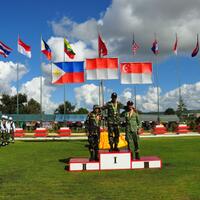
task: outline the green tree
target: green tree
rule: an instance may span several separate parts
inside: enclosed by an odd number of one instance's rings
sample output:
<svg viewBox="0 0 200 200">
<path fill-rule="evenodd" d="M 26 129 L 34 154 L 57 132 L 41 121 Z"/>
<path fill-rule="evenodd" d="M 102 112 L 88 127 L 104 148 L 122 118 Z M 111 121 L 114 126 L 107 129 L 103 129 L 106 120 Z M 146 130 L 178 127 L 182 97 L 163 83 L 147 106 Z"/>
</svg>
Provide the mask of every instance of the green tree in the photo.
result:
<svg viewBox="0 0 200 200">
<path fill-rule="evenodd" d="M 88 114 L 90 112 L 85 108 L 81 108 L 83 107 L 80 108 L 74 113 L 79 114 Z"/>
<path fill-rule="evenodd" d="M 12 96 L 4 94 L 3 94 L 1 99 L 0 108 L 2 112 L 2 113 L 7 114 L 15 114 L 17 109 L 17 95 Z M 20 92 L 18 96 L 19 108 L 19 113 L 24 113 L 25 104 L 27 103 L 27 96 L 24 94 L 20 94 Z"/>
<path fill-rule="evenodd" d="M 76 105 L 72 105 L 70 102 L 66 101 L 65 102 L 66 114 L 70 114 L 74 112 L 75 106 Z M 57 107 L 59 108 L 56 108 L 55 112 L 53 113 L 64 114 L 64 104 L 61 104 Z"/>
<path fill-rule="evenodd" d="M 164 112 L 165 115 L 174 115 L 175 113 L 174 109 L 172 108 L 167 108 Z"/>
<path fill-rule="evenodd" d="M 29 114 L 40 114 L 40 102 L 39 104 L 36 100 L 35 101 L 32 97 L 28 102 L 24 109 L 24 113 Z"/>
<path fill-rule="evenodd" d="M 184 116 L 187 115 L 188 110 L 187 109 L 185 104 L 184 103 L 183 99 L 181 98 L 180 98 L 178 106 L 176 113 L 179 118 L 181 122 L 184 121 Z"/>
</svg>

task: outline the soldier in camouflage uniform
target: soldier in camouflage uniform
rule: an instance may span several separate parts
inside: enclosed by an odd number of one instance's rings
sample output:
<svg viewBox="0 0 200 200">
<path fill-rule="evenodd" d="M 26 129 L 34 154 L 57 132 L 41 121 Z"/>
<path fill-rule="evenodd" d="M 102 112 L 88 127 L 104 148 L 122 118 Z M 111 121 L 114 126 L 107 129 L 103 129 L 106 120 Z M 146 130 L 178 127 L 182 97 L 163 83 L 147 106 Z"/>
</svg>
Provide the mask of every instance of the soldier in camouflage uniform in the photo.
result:
<svg viewBox="0 0 200 200">
<path fill-rule="evenodd" d="M 126 139 L 128 143 L 128 147 L 132 154 L 132 156 L 134 152 L 135 154 L 135 159 L 140 159 L 139 152 L 138 135 L 138 133 L 141 127 L 141 122 L 140 122 L 138 114 L 136 110 L 133 106 L 133 102 L 132 101 L 128 101 L 127 104 L 127 111 L 125 112 L 126 130 L 125 129 L 126 135 Z"/>
<path fill-rule="evenodd" d="M 107 119 L 108 131 L 108 135 L 110 147 L 110 152 L 115 151 L 119 151 L 118 146 L 119 141 L 119 137 L 120 133 L 119 134 L 120 116 L 120 109 L 123 109 L 124 107 L 124 105 L 117 101 L 117 95 L 115 92 L 111 94 L 111 101 L 107 102 L 105 106 L 102 108 L 107 110 Z"/>
<path fill-rule="evenodd" d="M 98 105 L 94 105 L 93 107 L 93 111 L 88 114 L 85 125 L 88 132 L 88 139 L 89 145 L 90 159 L 91 161 L 94 160 L 98 161 L 98 153 L 99 147 L 98 149 L 99 144 L 100 132 L 101 121 L 102 117 L 100 111 L 100 107 Z"/>
</svg>

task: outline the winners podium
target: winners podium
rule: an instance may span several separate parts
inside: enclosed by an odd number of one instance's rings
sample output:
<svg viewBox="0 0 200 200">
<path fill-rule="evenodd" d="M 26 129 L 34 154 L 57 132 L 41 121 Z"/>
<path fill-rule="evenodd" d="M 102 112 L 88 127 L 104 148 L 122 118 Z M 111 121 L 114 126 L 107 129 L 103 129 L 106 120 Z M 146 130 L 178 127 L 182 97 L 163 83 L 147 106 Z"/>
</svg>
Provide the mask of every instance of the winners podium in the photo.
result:
<svg viewBox="0 0 200 200">
<path fill-rule="evenodd" d="M 99 150 L 99 161 L 91 161 L 87 158 L 71 158 L 69 162 L 69 171 L 81 171 L 108 170 L 118 170 L 129 169 L 131 170 L 149 168 L 161 168 L 162 166 L 162 162 L 159 157 L 153 156 L 141 157 L 141 159 L 139 160 L 135 160 L 131 158 L 131 154 L 130 151 L 126 150 L 121 150 L 118 152 L 110 152 L 107 150 Z"/>
</svg>

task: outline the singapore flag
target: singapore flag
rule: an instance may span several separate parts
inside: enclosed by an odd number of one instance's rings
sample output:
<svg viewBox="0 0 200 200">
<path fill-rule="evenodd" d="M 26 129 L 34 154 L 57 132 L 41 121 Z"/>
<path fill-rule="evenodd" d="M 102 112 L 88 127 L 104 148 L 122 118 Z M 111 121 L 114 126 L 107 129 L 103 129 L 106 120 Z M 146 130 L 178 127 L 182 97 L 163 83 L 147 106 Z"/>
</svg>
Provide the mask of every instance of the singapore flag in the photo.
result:
<svg viewBox="0 0 200 200">
<path fill-rule="evenodd" d="M 131 62 L 127 63 L 122 63 L 120 64 L 121 76 L 121 84 L 151 84 L 152 82 L 152 63 L 150 62 L 134 62 L 135 63 Z"/>
</svg>

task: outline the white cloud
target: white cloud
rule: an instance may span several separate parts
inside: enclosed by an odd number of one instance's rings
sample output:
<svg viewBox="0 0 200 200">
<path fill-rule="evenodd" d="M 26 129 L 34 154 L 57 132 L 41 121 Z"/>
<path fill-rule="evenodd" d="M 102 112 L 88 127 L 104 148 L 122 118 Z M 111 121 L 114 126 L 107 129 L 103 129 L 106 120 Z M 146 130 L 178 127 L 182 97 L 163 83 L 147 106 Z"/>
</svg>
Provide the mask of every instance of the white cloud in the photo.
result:
<svg viewBox="0 0 200 200">
<path fill-rule="evenodd" d="M 156 0 L 113 0 L 111 5 L 107 9 L 103 15 L 97 20 L 93 19 L 89 19 L 81 23 L 74 22 L 65 16 L 61 20 L 50 22 L 55 35 L 62 36 L 66 36 L 70 37 L 70 40 L 82 40 L 83 42 L 94 46 L 94 42 L 96 42 L 97 34 L 97 27 L 98 25 L 108 46 L 110 55 L 118 55 L 120 58 L 125 56 L 131 58 L 131 44 L 133 31 L 135 34 L 135 38 L 141 47 L 138 52 L 137 60 L 140 55 L 144 59 L 151 59 L 152 55 L 150 48 L 154 37 L 154 32 L 157 32 L 157 38 L 159 42 L 159 48 L 162 55 L 172 54 L 172 48 L 176 32 L 178 33 L 180 46 L 179 51 L 186 52 L 190 52 L 195 45 L 195 37 L 196 33 L 200 32 L 200 26 L 196 26 L 200 23 L 200 15 L 199 11 L 200 7 L 200 0 L 177 0 L 176 2 L 173 0 L 164 1 Z"/>
<path fill-rule="evenodd" d="M 16 90 L 14 87 L 11 87 L 11 84 L 17 80 L 17 64 L 19 68 L 19 81 L 23 76 L 23 75 L 27 73 L 28 71 L 28 70 L 25 65 L 24 65 L 20 63 L 15 63 L 11 61 L 6 62 L 0 61 L 0 93 L 15 94 Z"/>
<path fill-rule="evenodd" d="M 36 77 L 31 80 L 26 82 L 27 83 L 22 84 L 20 91 L 20 93 L 25 93 L 27 96 L 29 101 L 32 98 L 39 102 L 40 104 L 40 77 Z M 47 113 L 53 113 L 57 107 L 58 105 L 51 100 L 52 92 L 55 91 L 55 88 L 48 84 L 45 84 L 45 79 L 43 76 L 42 81 L 43 81 L 42 96 L 42 100 L 43 110 Z"/>
<path fill-rule="evenodd" d="M 51 37 L 48 41 L 48 43 L 53 51 L 53 60 L 56 62 L 61 62 L 65 60 L 66 61 L 82 61 L 86 58 L 95 57 L 93 56 L 97 55 L 96 50 L 93 49 L 88 47 L 85 43 L 81 41 L 78 41 L 74 43 L 69 42 L 73 50 L 76 54 L 73 60 L 68 58 L 68 57 L 64 52 L 64 43 L 63 38 L 59 37 Z"/>
<path fill-rule="evenodd" d="M 119 97 L 118 99 L 125 104 L 126 104 L 127 101 L 132 100 L 133 102 L 134 96 L 131 89 L 127 88 L 126 88 Z"/>
<path fill-rule="evenodd" d="M 98 104 L 99 104 L 99 87 L 93 84 L 87 84 L 83 85 L 74 89 L 75 95 L 76 100 L 78 108 L 79 107 L 86 107 L 91 109 L 93 105 Z"/>
</svg>

